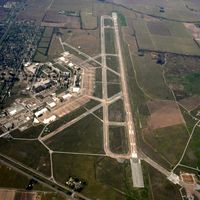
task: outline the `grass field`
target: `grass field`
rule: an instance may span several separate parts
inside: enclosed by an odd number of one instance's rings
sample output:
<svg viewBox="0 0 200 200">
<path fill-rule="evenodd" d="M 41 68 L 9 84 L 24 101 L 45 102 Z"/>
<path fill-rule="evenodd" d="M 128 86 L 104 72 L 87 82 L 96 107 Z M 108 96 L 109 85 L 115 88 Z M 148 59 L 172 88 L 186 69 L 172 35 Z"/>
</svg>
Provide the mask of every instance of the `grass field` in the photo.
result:
<svg viewBox="0 0 200 200">
<path fill-rule="evenodd" d="M 102 83 L 95 83 L 95 85 L 94 94 L 93 94 L 95 97 L 102 98 Z"/>
<path fill-rule="evenodd" d="M 184 125 L 175 125 L 177 126 L 173 126 L 160 129 L 154 130 L 154 132 L 150 133 L 147 132 L 144 136 L 145 140 L 154 148 L 154 151 L 159 153 L 167 159 L 172 165 L 176 164 L 181 157 L 182 154 L 185 146 L 189 137 L 186 129 Z"/>
<path fill-rule="evenodd" d="M 0 142 L 0 152 L 12 158 L 17 161 L 22 163 L 27 166 L 39 171 L 47 176 L 50 176 L 50 161 L 49 154 L 47 150 L 42 144 L 37 141 L 25 141 L 17 140 L 1 139 Z"/>
<path fill-rule="evenodd" d="M 108 109 L 109 115 L 109 121 L 111 121 L 124 122 L 125 120 L 125 115 L 124 104 L 122 100 L 121 99 L 109 105 Z"/>
<path fill-rule="evenodd" d="M 139 20 L 134 20 L 134 27 L 136 34 L 137 41 L 139 46 L 139 49 L 144 50 L 149 50 L 163 52 L 170 52 L 179 54 L 194 55 L 200 55 L 200 50 L 198 46 L 194 41 L 191 36 L 182 23 L 175 22 L 163 21 L 162 28 L 160 25 L 159 27 L 164 29 L 165 30 L 160 29 L 157 28 L 157 31 L 154 28 L 154 33 L 150 31 L 146 21 L 142 19 L 137 19 Z M 169 33 L 168 35 L 163 35 L 164 32 L 166 34 L 166 29 Z M 159 23 L 157 22 L 151 22 L 154 23 Z"/>
<path fill-rule="evenodd" d="M 46 143 L 51 149 L 59 151 L 76 152 L 97 153 L 103 153 L 103 140 L 102 123 L 97 118 L 92 115 L 89 115 L 78 122 L 67 128 L 55 136 L 46 141 Z"/>
<path fill-rule="evenodd" d="M 171 199 L 176 200 L 180 200 L 181 198 L 178 186 L 173 184 L 168 180 L 167 180 L 165 176 L 152 167 L 145 163 L 146 167 L 147 165 L 148 176 L 149 174 L 149 179 L 151 187 L 152 193 L 153 198 L 151 199 L 160 200 L 166 200 Z"/>
<path fill-rule="evenodd" d="M 115 54 L 115 43 L 114 30 L 112 29 L 105 29 L 105 50 L 107 54 Z"/>
<path fill-rule="evenodd" d="M 47 126 L 43 134 L 43 136 L 55 130 L 64 124 L 68 122 L 82 114 L 86 111 L 83 107 L 81 107 L 75 110 L 76 111 L 71 112 L 68 114 L 60 118 L 54 122 L 53 122 Z"/>
<path fill-rule="evenodd" d="M 112 83 L 119 84 L 120 82 L 120 77 L 112 72 L 108 70 L 107 71 L 107 79 L 108 83 Z"/>
<path fill-rule="evenodd" d="M 48 53 L 51 42 L 53 36 L 54 28 L 50 27 L 46 27 L 44 30 L 43 34 L 38 45 L 35 56 L 34 57 L 34 61 L 39 62 L 43 62 L 47 61 L 48 57 Z"/>
<path fill-rule="evenodd" d="M 117 72 L 119 72 L 119 62 L 117 57 L 115 56 L 106 56 L 106 63 L 107 67 L 108 67 Z"/>
<path fill-rule="evenodd" d="M 104 22 L 105 27 L 106 26 L 110 26 L 113 27 L 113 21 L 110 19 L 105 19 Z"/>
<path fill-rule="evenodd" d="M 44 127 L 43 125 L 39 125 L 37 126 L 33 126 L 22 132 L 17 129 L 10 133 L 13 137 L 18 138 L 31 138 L 29 139 L 33 138 L 37 138 L 43 129 Z"/>
<path fill-rule="evenodd" d="M 110 148 L 113 153 L 125 154 L 128 153 L 129 149 L 128 144 L 128 140 L 127 136 L 126 129 L 125 127 L 114 126 L 110 126 L 109 129 L 109 140 Z"/>
<path fill-rule="evenodd" d="M 96 68 L 95 71 L 95 81 L 102 81 L 102 69 L 100 68 Z"/>
<path fill-rule="evenodd" d="M 107 85 L 108 91 L 108 98 L 109 98 L 118 93 L 121 92 L 121 88 L 120 84 L 113 84 L 111 83 Z"/>
<path fill-rule="evenodd" d="M 87 29 L 85 30 L 90 29 L 96 29 L 97 27 L 97 17 L 93 15 L 92 10 L 88 11 L 81 12 L 81 21 L 82 29 Z"/>
<path fill-rule="evenodd" d="M 150 54 L 146 54 L 142 57 L 134 55 L 133 60 L 135 68 L 137 75 L 137 80 L 139 84 L 144 90 L 148 95 L 154 98 L 165 99 L 173 99 L 173 97 L 169 89 L 166 85 L 163 78 L 162 69 L 160 65 L 155 63 L 157 61 L 152 59 Z"/>
<path fill-rule="evenodd" d="M 70 155 L 53 154 L 54 170 L 55 177 L 58 182 L 65 183 L 69 176 L 77 177 L 87 183 L 85 187 L 82 192 L 86 196 L 93 199 L 110 200 L 120 199 L 121 200 L 133 199 L 134 200 L 148 200 L 148 195 L 146 189 L 140 190 L 139 189 L 133 190 L 131 180 L 130 169 L 130 165 L 128 161 L 122 163 L 118 163 L 117 161 L 110 158 L 102 157 Z M 121 193 L 125 192 L 128 196 Z"/>
<path fill-rule="evenodd" d="M 199 135 L 200 133 L 200 128 L 198 127 L 197 127 L 194 133 L 191 141 L 190 142 L 185 155 L 182 162 L 180 163 L 182 164 L 190 166 L 195 168 L 199 166 L 200 166 L 200 159 L 199 161 L 200 153 L 200 145 L 199 147 L 200 141 Z"/>
</svg>

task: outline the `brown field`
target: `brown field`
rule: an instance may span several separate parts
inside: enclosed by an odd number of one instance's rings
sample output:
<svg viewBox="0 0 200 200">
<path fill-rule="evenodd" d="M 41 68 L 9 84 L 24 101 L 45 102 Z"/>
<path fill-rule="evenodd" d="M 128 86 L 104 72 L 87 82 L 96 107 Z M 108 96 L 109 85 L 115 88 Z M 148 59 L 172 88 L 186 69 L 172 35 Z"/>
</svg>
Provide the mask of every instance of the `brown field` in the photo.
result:
<svg viewBox="0 0 200 200">
<path fill-rule="evenodd" d="M 174 101 L 162 100 L 154 100 L 156 101 L 151 101 L 147 103 L 149 111 L 150 111 L 151 115 L 149 120 L 149 124 L 152 129 L 164 128 L 165 127 L 181 124 L 185 123 L 182 115 L 177 105 Z"/>
<path fill-rule="evenodd" d="M 0 194 L 1 200 L 14 200 L 15 196 L 15 191 L 14 190 L 0 189 Z"/>
<path fill-rule="evenodd" d="M 36 193 L 32 192 L 33 193 L 27 192 L 22 192 L 16 191 L 14 200 L 40 200 L 40 198 Z"/>
<path fill-rule="evenodd" d="M 59 14 L 57 11 L 54 11 L 50 10 L 52 11 L 47 11 L 43 19 L 43 21 L 41 25 L 46 26 L 53 26 L 66 28 L 75 29 L 80 29 L 81 25 L 80 24 L 80 17 L 68 16 Z"/>
<path fill-rule="evenodd" d="M 196 107 L 200 105 L 200 96 L 196 95 L 193 95 L 193 96 L 180 100 L 179 103 L 188 110 L 191 111 L 196 108 Z"/>
<path fill-rule="evenodd" d="M 63 42 L 64 41 L 77 48 L 80 46 L 80 50 L 91 56 L 92 56 L 96 55 L 100 53 L 100 44 L 99 39 L 100 41 L 99 34 L 99 29 L 95 30 L 80 30 L 74 29 L 69 32 L 69 30 L 65 29 L 61 29 Z"/>
</svg>

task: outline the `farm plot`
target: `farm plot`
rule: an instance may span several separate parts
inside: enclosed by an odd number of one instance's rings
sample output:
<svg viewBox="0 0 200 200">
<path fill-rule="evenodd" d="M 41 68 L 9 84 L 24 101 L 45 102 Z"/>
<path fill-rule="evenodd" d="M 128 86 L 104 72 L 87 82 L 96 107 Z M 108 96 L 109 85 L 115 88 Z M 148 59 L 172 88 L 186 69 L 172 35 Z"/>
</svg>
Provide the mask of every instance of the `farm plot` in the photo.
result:
<svg viewBox="0 0 200 200">
<path fill-rule="evenodd" d="M 151 115 L 149 121 L 149 126 L 153 129 L 157 129 L 166 127 L 180 124 L 184 124 L 185 122 L 180 111 L 178 106 L 177 105 L 174 101 L 167 101 L 155 100 L 153 101 L 149 101 L 147 104 Z"/>
<path fill-rule="evenodd" d="M 137 41 L 139 46 L 139 49 L 144 50 L 149 50 L 163 52 L 170 52 L 179 54 L 194 55 L 200 55 L 200 49 L 182 23 L 165 21 L 157 21 L 153 22 L 153 21 L 148 22 L 143 19 L 139 18 L 141 19 L 134 20 L 134 27 L 136 34 Z"/>
</svg>

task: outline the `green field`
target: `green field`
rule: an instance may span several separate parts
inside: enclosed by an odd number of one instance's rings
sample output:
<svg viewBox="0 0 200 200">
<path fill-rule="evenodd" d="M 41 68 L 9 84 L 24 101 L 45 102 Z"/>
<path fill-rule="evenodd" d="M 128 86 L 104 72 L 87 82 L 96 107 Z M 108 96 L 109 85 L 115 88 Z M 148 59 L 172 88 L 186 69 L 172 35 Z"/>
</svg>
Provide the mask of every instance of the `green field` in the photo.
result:
<svg viewBox="0 0 200 200">
<path fill-rule="evenodd" d="M 116 84 L 110 83 L 107 85 L 108 91 L 108 98 L 109 98 L 120 92 L 121 92 L 121 85 L 120 84 Z"/>
<path fill-rule="evenodd" d="M 120 154 L 124 154 L 128 153 L 129 149 L 128 145 L 128 141 L 127 136 L 126 129 L 125 127 L 115 126 L 110 126 L 109 129 L 109 138 L 110 150 L 114 153 Z"/>
<path fill-rule="evenodd" d="M 99 119 L 98 119 L 92 115 L 89 115 L 76 123 L 72 125 L 53 137 L 46 141 L 46 144 L 53 150 L 71 152 L 76 152 L 95 153 L 102 153 L 104 152 L 103 147 L 103 135 L 102 124 Z"/>
<path fill-rule="evenodd" d="M 102 83 L 95 82 L 95 87 L 93 96 L 100 98 L 102 98 Z"/>
<path fill-rule="evenodd" d="M 62 117 L 48 125 L 45 130 L 42 136 L 43 136 L 55 130 L 64 124 L 68 122 L 82 114 L 86 111 L 83 107 L 81 107 L 75 110 L 76 111 L 71 112 L 68 114 Z"/>
<path fill-rule="evenodd" d="M 119 72 L 119 62 L 117 57 L 115 56 L 106 56 L 106 63 L 107 67 L 108 67 L 117 72 Z"/>
<path fill-rule="evenodd" d="M 95 71 L 95 81 L 102 81 L 102 69 L 100 68 L 96 68 Z"/>
<path fill-rule="evenodd" d="M 200 155 L 200 139 L 199 135 L 200 133 L 200 129 L 198 126 L 195 130 L 191 140 L 188 147 L 185 155 L 181 163 L 182 164 L 192 167 L 196 168 L 196 167 L 200 166 L 200 159 L 199 161 Z"/>
<path fill-rule="evenodd" d="M 107 71 L 107 79 L 108 83 L 112 83 L 119 84 L 120 83 L 120 79 L 119 76 L 108 70 Z"/>
<path fill-rule="evenodd" d="M 173 97 L 169 89 L 166 85 L 163 78 L 163 71 L 160 65 L 155 63 L 157 61 L 152 59 L 150 54 L 146 54 L 142 57 L 134 55 L 133 60 L 137 76 L 137 80 L 140 86 L 144 91 L 148 95 L 153 98 L 166 99 L 173 99 Z"/>
<path fill-rule="evenodd" d="M 54 28 L 50 27 L 46 27 L 44 30 L 43 34 L 40 40 L 37 48 L 36 53 L 34 57 L 34 61 L 39 62 L 43 62 L 47 61 L 48 57 L 48 53 L 50 46 L 54 31 Z"/>
<path fill-rule="evenodd" d="M 50 162 L 49 153 L 48 151 L 40 142 L 36 141 L 28 141 L 14 140 L 4 139 L 0 139 L 0 151 L 1 153 L 10 157 L 17 161 L 22 163 L 27 166 L 36 170 L 36 169 L 47 176 L 50 176 Z"/>
<path fill-rule="evenodd" d="M 44 127 L 43 125 L 39 125 L 37 126 L 33 126 L 22 132 L 21 131 L 17 129 L 13 131 L 10 133 L 13 137 L 18 138 L 29 138 L 27 139 L 37 138 L 43 129 Z"/>
<path fill-rule="evenodd" d="M 105 29 L 105 50 L 107 54 L 115 54 L 115 41 L 114 30 L 112 29 L 107 28 L 109 29 Z"/>
<path fill-rule="evenodd" d="M 154 151 L 160 154 L 168 160 L 172 165 L 172 166 L 176 164 L 179 160 L 180 159 L 183 152 L 185 146 L 189 137 L 189 136 L 186 129 L 184 125 L 174 125 L 176 126 L 172 126 L 164 128 L 154 130 L 152 133 L 147 132 L 144 136 L 145 140 L 154 148 Z"/>
<path fill-rule="evenodd" d="M 82 29 L 96 29 L 97 27 L 97 17 L 93 15 L 92 10 L 87 11 L 81 12 L 81 21 Z"/>
<path fill-rule="evenodd" d="M 105 27 L 106 26 L 110 26 L 113 27 L 113 21 L 110 19 L 105 19 L 104 22 Z"/>
<path fill-rule="evenodd" d="M 115 160 L 110 158 L 105 157 L 101 157 L 73 155 L 69 155 L 53 154 L 54 170 L 55 179 L 59 182 L 65 184 L 65 183 L 69 176 L 76 177 L 84 181 L 86 181 L 86 185 L 82 192 L 86 196 L 93 199 L 110 200 L 120 199 L 121 200 L 125 200 L 129 199 L 134 200 L 147 200 L 148 193 L 146 189 L 133 189 L 131 179 L 130 163 L 127 160 L 123 163 L 119 163 Z"/>
<path fill-rule="evenodd" d="M 115 102 L 109 105 L 108 109 L 109 115 L 109 121 L 124 122 L 125 120 L 125 115 L 124 104 L 122 100 L 120 100 L 122 99 L 118 100 Z"/>
<path fill-rule="evenodd" d="M 182 23 L 166 21 L 163 20 L 163 26 L 169 31 L 170 35 L 163 35 L 159 29 L 157 34 L 152 34 L 149 29 L 147 25 L 147 22 L 142 19 L 137 19 L 139 20 L 134 20 L 134 23 L 133 23 L 139 48 L 141 50 L 147 50 L 163 52 L 170 52 L 179 54 L 194 55 L 200 55 L 200 49 Z M 157 23 L 159 22 L 154 22 Z"/>
</svg>

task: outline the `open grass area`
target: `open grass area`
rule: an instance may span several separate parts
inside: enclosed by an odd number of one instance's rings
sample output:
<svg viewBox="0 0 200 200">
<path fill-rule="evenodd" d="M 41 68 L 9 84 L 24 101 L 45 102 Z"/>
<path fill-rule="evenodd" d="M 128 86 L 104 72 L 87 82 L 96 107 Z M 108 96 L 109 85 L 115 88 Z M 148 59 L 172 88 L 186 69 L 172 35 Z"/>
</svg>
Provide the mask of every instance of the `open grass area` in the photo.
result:
<svg viewBox="0 0 200 200">
<path fill-rule="evenodd" d="M 17 161 L 22 163 L 27 166 L 36 170 L 46 175 L 46 176 L 50 176 L 50 162 L 49 153 L 47 149 L 40 143 L 37 141 L 26 141 L 16 140 L 4 139 L 0 139 L 0 152 L 5 155 L 12 158 Z"/>
<path fill-rule="evenodd" d="M 96 82 L 95 85 L 94 92 L 93 96 L 100 98 L 102 98 L 102 83 L 100 83 Z"/>
<path fill-rule="evenodd" d="M 89 11 L 85 11 L 81 12 L 81 21 L 82 29 L 96 29 L 97 27 L 97 17 L 93 15 L 92 10 L 87 10 Z"/>
<path fill-rule="evenodd" d="M 37 48 L 36 53 L 34 57 L 34 61 L 39 62 L 43 62 L 47 61 L 48 57 L 48 53 L 50 46 L 52 38 L 53 38 L 54 28 L 50 27 L 46 27 L 44 30 L 43 34 L 40 40 Z"/>
<path fill-rule="evenodd" d="M 120 99 L 115 102 L 109 105 L 108 109 L 109 115 L 109 121 L 120 122 L 124 122 L 125 120 L 125 115 L 124 104 L 122 100 Z"/>
<path fill-rule="evenodd" d="M 119 84 L 114 84 L 110 83 L 107 85 L 108 91 L 108 98 L 109 98 L 118 93 L 121 92 L 121 85 Z"/>
<path fill-rule="evenodd" d="M 114 25 L 112 20 L 110 19 L 106 19 L 105 18 L 104 23 L 105 26 L 109 26 L 113 27 L 113 25 Z"/>
<path fill-rule="evenodd" d="M 70 176 L 79 178 L 81 180 L 86 181 L 86 185 L 82 192 L 83 194 L 92 199 L 111 200 L 117 200 L 115 199 L 125 200 L 129 199 L 136 200 L 148 200 L 148 194 L 146 189 L 133 189 L 131 180 L 131 176 L 130 165 L 129 161 L 125 161 L 124 163 L 119 163 L 115 160 L 110 158 L 105 157 L 72 155 L 53 154 L 54 170 L 54 174 L 57 181 L 64 184 L 69 177 Z"/>
<path fill-rule="evenodd" d="M 114 30 L 109 28 L 107 29 L 105 29 L 105 49 L 107 54 L 113 54 L 117 53 L 115 51 L 115 39 Z"/>
<path fill-rule="evenodd" d="M 2 164 L 0 164 L 0 187 L 17 188 L 21 189 L 25 189 L 29 181 L 29 179 L 25 176 L 24 176 L 8 167 Z"/>
<path fill-rule="evenodd" d="M 117 72 L 119 72 L 119 64 L 118 57 L 114 56 L 106 56 L 106 63 L 107 67 L 108 67 Z"/>
<path fill-rule="evenodd" d="M 112 72 L 108 70 L 107 71 L 107 82 L 110 83 L 114 83 L 119 84 L 120 82 L 120 77 Z"/>
<path fill-rule="evenodd" d="M 66 123 L 77 117 L 82 114 L 86 111 L 83 107 L 81 107 L 75 110 L 76 111 L 71 112 L 68 114 L 62 117 L 48 125 L 45 130 L 42 136 L 43 136 L 55 130 Z"/>
<path fill-rule="evenodd" d="M 155 130 L 151 133 L 147 131 L 144 135 L 145 140 L 154 148 L 154 151 L 160 154 L 166 158 L 172 165 L 175 165 L 179 160 L 180 159 L 183 152 L 185 146 L 189 137 L 186 129 L 184 125 L 174 125 L 176 126 L 172 126 Z"/>
<path fill-rule="evenodd" d="M 53 137 L 46 141 L 46 144 L 53 150 L 61 151 L 74 152 L 98 153 L 103 153 L 103 137 L 102 122 L 98 119 L 92 115 L 89 115 L 76 123 L 67 128 Z"/>
<path fill-rule="evenodd" d="M 43 125 L 39 125 L 37 126 L 33 126 L 22 132 L 21 131 L 17 129 L 13 131 L 10 133 L 13 137 L 18 138 L 29 138 L 27 139 L 37 138 L 43 129 L 44 127 Z"/>
<path fill-rule="evenodd" d="M 162 21 L 163 25 L 162 27 L 160 26 L 159 25 L 160 29 L 155 33 L 155 29 L 153 29 L 154 31 L 153 33 L 150 28 L 147 24 L 147 22 L 143 19 L 136 19 L 138 20 L 134 20 L 134 27 L 136 34 L 137 41 L 139 46 L 139 49 L 144 50 L 148 50 L 164 52 L 171 52 L 179 54 L 196 55 L 200 55 L 200 49 L 196 43 L 194 41 L 192 37 L 187 31 L 183 24 L 181 23 L 169 21 Z M 163 33 L 167 33 L 163 30 L 161 33 L 161 28 L 164 27 L 165 31 L 166 30 L 170 33 L 167 35 L 163 35 Z M 159 23 L 157 22 L 153 22 L 153 21 L 150 23 Z"/>
<path fill-rule="evenodd" d="M 200 166 L 200 159 L 199 161 L 200 155 L 200 138 L 199 136 L 200 132 L 200 128 L 198 127 L 197 127 L 190 142 L 185 155 L 183 161 L 180 163 L 182 164 L 196 168 L 196 167 Z"/>
<path fill-rule="evenodd" d="M 102 69 L 100 68 L 96 68 L 95 71 L 95 81 L 102 81 Z"/>
<path fill-rule="evenodd" d="M 103 119 L 103 108 L 101 108 L 99 109 L 94 112 L 93 113 L 98 117 L 101 119 Z"/>
<path fill-rule="evenodd" d="M 165 99 L 173 99 L 172 93 L 171 93 L 169 89 L 166 85 L 163 78 L 163 74 L 161 66 L 158 64 L 156 64 L 156 60 L 154 59 L 152 59 L 151 54 L 146 54 L 142 57 L 138 56 L 135 55 L 133 58 L 135 68 L 137 76 L 137 80 L 139 84 L 148 95 L 154 98 Z"/>
<path fill-rule="evenodd" d="M 113 153 L 124 154 L 128 153 L 129 149 L 128 144 L 128 140 L 126 130 L 126 128 L 122 126 L 123 127 L 115 126 L 110 126 L 109 129 L 109 140 L 110 148 Z"/>
<path fill-rule="evenodd" d="M 3 188 L 12 188 L 21 189 L 25 190 L 28 185 L 28 184 L 30 180 L 29 178 L 19 173 L 11 168 L 6 166 L 6 165 L 0 163 L 0 187 Z M 48 191 L 50 190 L 41 184 L 38 183 L 34 185 L 33 190 L 37 190 L 44 191 L 42 190 Z"/>
<path fill-rule="evenodd" d="M 145 163 L 147 170 L 150 184 L 152 192 L 153 199 L 157 200 L 166 200 L 170 199 L 177 200 L 181 200 L 180 191 L 179 193 L 179 188 L 177 185 L 173 184 L 168 180 L 167 180 L 165 176 L 155 169 L 146 163 Z"/>
<path fill-rule="evenodd" d="M 66 45 L 64 45 L 64 50 L 69 52 L 69 53 L 74 55 L 83 60 L 87 60 L 87 59 L 84 55 L 80 54 L 75 50 Z"/>
</svg>

